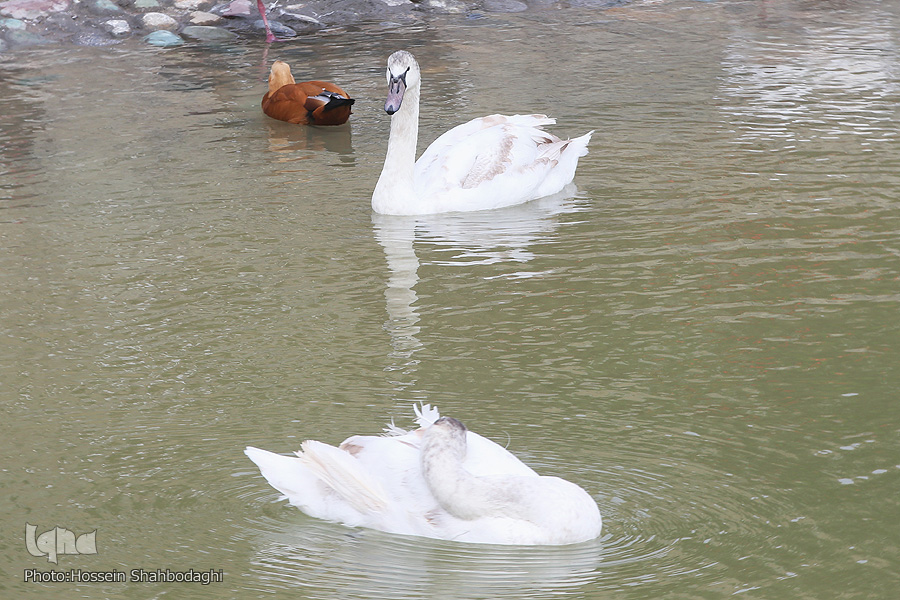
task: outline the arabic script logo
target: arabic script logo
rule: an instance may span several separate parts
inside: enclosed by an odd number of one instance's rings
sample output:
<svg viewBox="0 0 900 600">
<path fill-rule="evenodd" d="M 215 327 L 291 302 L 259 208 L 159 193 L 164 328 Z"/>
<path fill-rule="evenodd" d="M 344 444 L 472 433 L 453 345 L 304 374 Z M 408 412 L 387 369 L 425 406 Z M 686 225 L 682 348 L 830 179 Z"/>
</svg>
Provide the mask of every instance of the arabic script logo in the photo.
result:
<svg viewBox="0 0 900 600">
<path fill-rule="evenodd" d="M 26 523 L 26 530 L 25 537 L 26 547 L 30 554 L 37 557 L 46 555 L 50 563 L 58 564 L 58 555 L 65 554 L 97 554 L 96 543 L 96 530 L 81 535 L 76 537 L 75 533 L 65 528 L 56 527 L 36 536 L 37 526 Z"/>
</svg>

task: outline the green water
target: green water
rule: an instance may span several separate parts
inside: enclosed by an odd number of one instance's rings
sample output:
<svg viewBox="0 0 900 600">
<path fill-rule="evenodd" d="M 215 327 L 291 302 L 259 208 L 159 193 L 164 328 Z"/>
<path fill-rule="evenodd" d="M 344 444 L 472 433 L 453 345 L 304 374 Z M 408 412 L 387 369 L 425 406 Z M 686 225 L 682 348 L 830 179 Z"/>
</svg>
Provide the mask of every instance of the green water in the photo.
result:
<svg viewBox="0 0 900 600">
<path fill-rule="evenodd" d="M 265 49 L 260 43 L 163 51 L 135 44 L 101 49 L 56 47 L 0 56 L 0 441 L 5 459 L 0 472 L 0 592 L 11 597 L 142 598 L 725 598 L 893 598 L 900 587 L 900 421 L 897 398 L 900 345 L 900 165 L 898 11 L 891 3 L 641 2 L 606 11 L 570 8 L 468 19 L 452 17 L 404 30 L 387 25 L 315 35 Z M 410 426 L 413 402 L 429 402 L 507 447 L 540 473 L 570 478 L 595 496 L 605 520 L 598 542 L 563 548 L 504 548 L 401 537 L 312 520 L 279 499 L 241 452 L 249 444 L 288 453 L 309 437 L 336 444 L 353 433 L 378 433 L 389 419 Z M 424 70 L 420 147 L 457 122 L 494 112 L 547 112 L 559 120 L 553 131 L 568 137 L 597 130 L 576 177 L 577 195 L 488 213 L 411 219 L 373 216 L 368 202 L 386 150 L 384 58 L 399 46 L 413 50 Z M 349 128 L 307 130 L 269 120 L 259 110 L 268 61 L 290 61 L 299 77 L 333 79 L 358 98 Z M 222 583 L 25 583 L 25 570 L 221 570 Z M 26 525 L 96 533 L 96 554 L 59 555 L 57 565 L 26 550 Z"/>
</svg>

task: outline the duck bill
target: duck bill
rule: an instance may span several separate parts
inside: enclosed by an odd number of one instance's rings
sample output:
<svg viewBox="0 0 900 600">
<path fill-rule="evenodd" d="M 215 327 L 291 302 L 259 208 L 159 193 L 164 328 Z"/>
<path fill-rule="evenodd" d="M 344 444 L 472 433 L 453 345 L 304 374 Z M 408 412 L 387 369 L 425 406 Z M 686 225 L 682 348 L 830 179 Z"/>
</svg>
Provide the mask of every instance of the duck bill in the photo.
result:
<svg viewBox="0 0 900 600">
<path fill-rule="evenodd" d="M 400 109 L 406 88 L 405 77 L 399 77 L 397 78 L 391 78 L 389 84 L 389 90 L 385 105 L 385 111 L 390 115 L 392 115 Z"/>
</svg>

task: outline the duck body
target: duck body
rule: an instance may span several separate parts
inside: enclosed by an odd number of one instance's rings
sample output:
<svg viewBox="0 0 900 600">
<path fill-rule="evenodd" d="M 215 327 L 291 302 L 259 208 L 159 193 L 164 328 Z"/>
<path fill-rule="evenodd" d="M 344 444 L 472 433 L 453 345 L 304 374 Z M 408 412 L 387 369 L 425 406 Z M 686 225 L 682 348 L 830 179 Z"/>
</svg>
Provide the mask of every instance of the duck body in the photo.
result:
<svg viewBox="0 0 900 600">
<path fill-rule="evenodd" d="M 295 458 L 247 447 L 248 457 L 255 462 L 268 482 L 308 515 L 353 526 L 367 527 L 392 533 L 471 542 L 503 544 L 568 544 L 598 538 L 603 524 L 596 503 L 581 487 L 560 478 L 540 476 L 501 446 L 467 429 L 458 420 L 440 417 L 438 411 L 426 405 L 417 412 L 420 428 L 409 433 L 392 427 L 390 436 L 351 436 L 337 448 L 317 441 L 305 441 Z"/>
<path fill-rule="evenodd" d="M 351 108 L 355 101 L 343 89 L 331 82 L 319 81 L 309 81 L 296 83 L 287 64 L 282 61 L 275 61 L 272 66 L 269 78 L 269 89 L 261 101 L 262 111 L 269 117 L 291 123 L 307 125 L 340 125 L 347 122 L 351 113 Z"/>
<path fill-rule="evenodd" d="M 419 67 L 413 56 L 404 50 L 389 56 L 387 74 L 389 91 L 385 109 L 391 115 L 391 131 L 385 163 L 372 197 L 372 207 L 378 213 L 407 215 L 492 209 L 517 204 L 557 193 L 573 180 L 579 157 L 586 155 L 592 132 L 570 140 L 562 140 L 542 128 L 555 123 L 555 119 L 542 115 L 494 115 L 475 119 L 449 130 L 436 139 L 416 161 L 415 154 L 417 140 L 420 91 Z"/>
</svg>

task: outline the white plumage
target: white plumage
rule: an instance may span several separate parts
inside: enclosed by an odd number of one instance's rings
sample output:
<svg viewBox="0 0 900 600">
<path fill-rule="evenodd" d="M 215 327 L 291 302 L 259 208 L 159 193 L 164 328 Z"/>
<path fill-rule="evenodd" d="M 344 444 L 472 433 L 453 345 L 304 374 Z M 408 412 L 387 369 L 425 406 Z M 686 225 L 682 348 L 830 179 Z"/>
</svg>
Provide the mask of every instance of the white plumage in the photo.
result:
<svg viewBox="0 0 900 600">
<path fill-rule="evenodd" d="M 598 538 L 603 523 L 596 502 L 581 487 L 560 478 L 540 476 L 500 445 L 468 430 L 456 419 L 441 418 L 437 410 L 426 405 L 415 410 L 420 428 L 409 433 L 390 424 L 386 436 L 351 436 L 337 448 L 317 441 L 305 441 L 296 456 L 285 456 L 250 447 L 244 450 L 270 484 L 287 496 L 289 502 L 313 517 L 395 533 L 461 541 L 506 544 L 568 544 Z"/>
<path fill-rule="evenodd" d="M 398 51 L 389 56 L 387 72 L 389 92 L 384 109 L 392 115 L 390 137 L 384 167 L 372 197 L 372 207 L 378 213 L 407 215 L 492 209 L 517 204 L 559 192 L 573 180 L 579 157 L 587 155 L 587 146 L 593 131 L 572 140 L 563 140 L 541 129 L 546 125 L 554 124 L 556 120 L 543 115 L 494 115 L 474 119 L 445 132 L 432 143 L 416 162 L 415 155 L 418 132 L 420 73 L 418 64 L 410 52 Z"/>
</svg>

